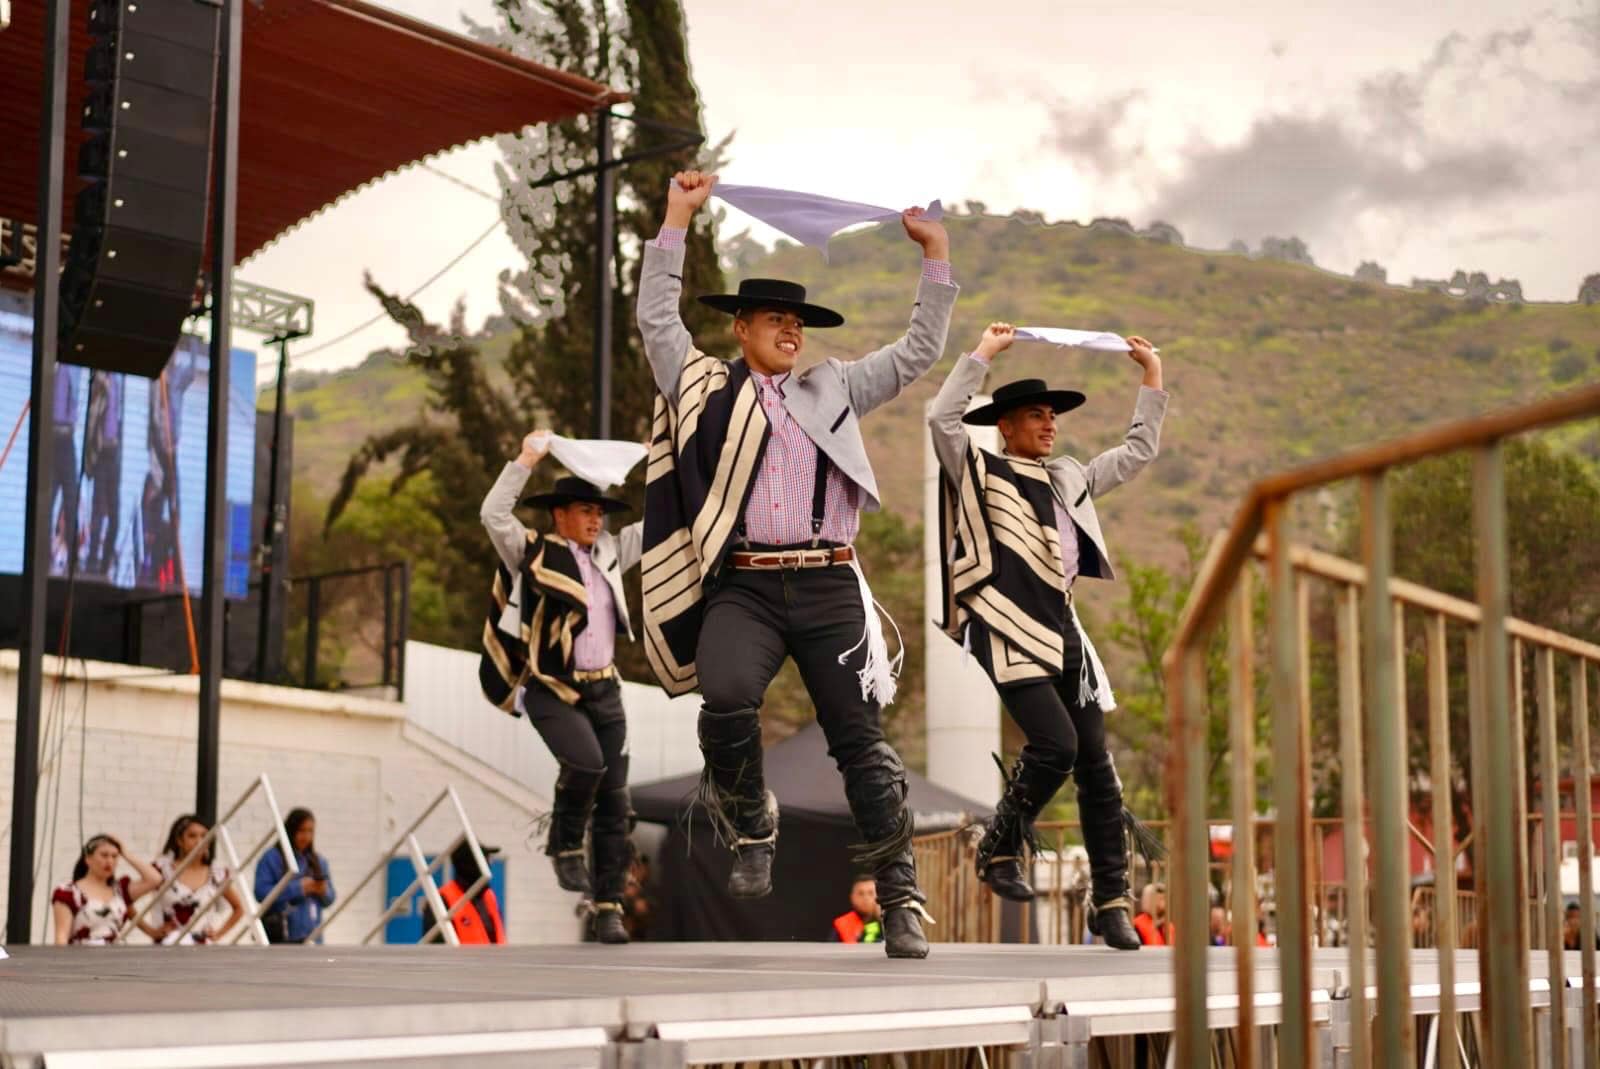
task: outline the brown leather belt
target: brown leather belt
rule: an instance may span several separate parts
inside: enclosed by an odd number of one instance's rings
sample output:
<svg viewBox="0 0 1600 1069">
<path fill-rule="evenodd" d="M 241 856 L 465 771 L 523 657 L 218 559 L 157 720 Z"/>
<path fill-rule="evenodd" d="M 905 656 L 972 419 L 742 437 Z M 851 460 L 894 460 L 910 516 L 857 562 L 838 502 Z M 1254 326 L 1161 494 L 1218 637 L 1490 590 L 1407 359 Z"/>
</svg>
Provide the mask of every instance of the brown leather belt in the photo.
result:
<svg viewBox="0 0 1600 1069">
<path fill-rule="evenodd" d="M 793 570 L 826 567 L 847 564 L 854 560 L 855 554 L 852 546 L 831 548 L 827 547 L 769 550 L 735 551 L 729 556 L 732 568 L 743 570 Z"/>
</svg>

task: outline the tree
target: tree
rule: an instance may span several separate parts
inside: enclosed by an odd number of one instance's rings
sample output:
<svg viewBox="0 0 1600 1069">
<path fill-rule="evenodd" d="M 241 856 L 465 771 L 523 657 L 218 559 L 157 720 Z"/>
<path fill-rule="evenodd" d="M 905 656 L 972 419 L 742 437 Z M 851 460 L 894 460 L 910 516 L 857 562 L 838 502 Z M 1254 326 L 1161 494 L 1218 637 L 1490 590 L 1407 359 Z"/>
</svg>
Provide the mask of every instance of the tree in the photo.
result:
<svg viewBox="0 0 1600 1069">
<path fill-rule="evenodd" d="M 1600 640 L 1600 543 L 1593 535 L 1595 517 L 1600 515 L 1600 481 L 1581 458 L 1557 452 L 1539 439 L 1511 439 L 1505 446 L 1507 546 L 1509 609 L 1514 616 L 1590 641 Z M 1475 564 L 1472 516 L 1472 460 L 1467 454 L 1453 454 L 1397 470 L 1390 477 L 1395 575 L 1468 600 L 1475 600 Z M 1468 811 L 1464 790 L 1472 775 L 1464 644 L 1456 638 L 1450 643 L 1448 676 L 1451 687 L 1451 757 L 1461 774 L 1456 786 L 1456 827 L 1465 833 Z M 1408 628 L 1408 754 L 1414 781 L 1426 774 L 1429 758 L 1423 641 L 1420 628 Z M 1536 709 L 1531 666 L 1524 673 L 1524 701 L 1531 722 L 1524 733 L 1530 792 L 1537 761 L 1537 732 L 1531 728 L 1532 710 Z M 1360 527 L 1353 516 L 1347 523 L 1346 555 L 1356 555 Z"/>
<path fill-rule="evenodd" d="M 502 304 L 521 327 L 507 362 L 517 403 L 525 411 L 544 410 L 556 431 L 587 434 L 593 417 L 592 366 L 595 291 L 593 205 L 595 179 L 587 176 L 539 187 L 538 183 L 595 158 L 595 117 L 587 114 L 499 139 L 505 161 L 497 170 L 509 234 L 529 260 L 525 271 L 501 279 Z M 676 1 L 609 3 L 605 0 L 495 0 L 500 25 L 490 28 L 469 24 L 476 35 L 517 53 L 605 84 L 632 86 L 632 121 L 615 121 L 620 155 L 643 151 L 679 137 L 661 128 L 704 134 L 698 94 L 689 73 L 682 10 Z M 615 437 L 642 439 L 647 433 L 655 389 L 633 321 L 641 243 L 652 237 L 664 213 L 669 176 L 696 161 L 695 151 L 687 149 L 633 163 L 617 172 L 618 221 L 616 242 L 611 250 L 614 300 L 612 428 Z M 720 292 L 724 282 L 714 243 L 714 217 L 702 212 L 688 238 L 684 283 L 688 293 Z M 726 319 L 697 302 L 684 305 L 685 326 L 710 351 L 729 344 Z M 724 146 L 718 145 L 704 159 L 711 166 Z"/>
<path fill-rule="evenodd" d="M 328 539 L 371 473 L 391 473 L 387 492 L 399 495 L 415 477 L 428 473 L 437 492 L 418 496 L 416 503 L 438 521 L 439 537 L 430 554 L 446 599 L 438 640 L 469 649 L 477 645 L 493 558 L 478 517 L 479 502 L 522 436 L 541 424 L 563 433 L 589 433 L 593 401 L 591 382 L 594 295 L 593 178 L 572 179 L 535 189 L 534 183 L 593 159 L 593 115 L 545 125 L 500 140 L 505 162 L 498 169 L 506 227 L 529 258 L 526 271 L 501 279 L 502 301 L 520 332 L 504 364 L 505 380 L 485 365 L 480 346 L 465 328 L 459 305 L 447 329 L 428 322 L 419 309 L 367 279 L 367 288 L 409 337 L 404 359 L 426 376 L 429 401 L 417 421 L 370 436 L 351 458 L 325 516 L 324 537 Z M 681 9 L 676 2 L 609 4 L 602 0 L 497 0 L 498 27 L 469 26 L 474 34 L 515 52 L 608 84 L 633 85 L 633 115 L 640 119 L 700 131 L 698 96 L 688 74 Z M 655 388 L 633 325 L 639 249 L 663 215 L 668 175 L 691 160 L 686 153 L 631 165 L 620 172 L 617 240 L 613 248 L 614 436 L 641 440 L 647 431 Z M 724 285 L 714 248 L 714 220 L 705 215 L 690 236 L 685 288 L 699 292 L 719 291 Z M 726 323 L 698 303 L 685 309 L 686 324 L 708 348 L 725 340 Z M 640 150 L 665 136 L 640 122 L 619 139 L 619 155 Z M 641 650 L 619 645 L 619 665 L 635 678 L 647 672 Z M 642 497 L 638 475 L 623 494 L 638 504 Z"/>
<path fill-rule="evenodd" d="M 1107 721 L 1107 735 L 1120 743 L 1127 774 L 1129 805 L 1146 818 L 1170 813 L 1165 791 L 1171 734 L 1167 716 L 1167 686 L 1161 660 L 1170 647 L 1205 553 L 1205 544 L 1197 528 L 1187 524 L 1177 532 L 1187 552 L 1184 569 L 1176 571 L 1159 566 L 1119 561 L 1118 568 L 1128 591 L 1127 599 L 1120 603 L 1105 632 L 1112 648 L 1121 652 L 1128 667 L 1121 676 L 1112 676 L 1119 708 Z M 1225 629 L 1219 628 L 1207 652 L 1204 714 L 1207 724 L 1207 815 L 1220 816 L 1229 812 L 1230 782 L 1228 719 L 1230 676 Z M 1256 740 L 1267 738 L 1270 721 L 1265 672 L 1255 672 Z M 1257 783 L 1266 787 L 1263 747 L 1257 745 Z M 1265 616 L 1264 600 L 1258 591 L 1252 610 L 1254 622 Z M 1263 665 L 1264 649 L 1256 649 L 1256 665 Z M 1252 627 L 1252 643 L 1264 629 Z"/>
<path fill-rule="evenodd" d="M 483 606 L 490 568 L 485 538 L 478 516 L 478 505 L 523 432 L 523 422 L 504 391 L 491 382 L 477 343 L 467 338 L 459 303 L 448 331 L 428 322 L 416 306 L 382 290 L 369 276 L 365 283 L 394 321 L 405 328 L 411 343 L 404 358 L 426 376 L 429 401 L 418 420 L 370 436 L 350 459 L 325 516 L 323 539 L 331 541 L 337 526 L 370 470 L 394 462 L 387 493 L 398 496 L 416 476 L 431 475 L 432 487 L 450 487 L 450 492 L 419 494 L 413 505 L 433 515 L 439 534 L 432 547 L 415 547 L 430 560 L 447 592 L 437 640 L 470 647 L 481 630 Z"/>
</svg>

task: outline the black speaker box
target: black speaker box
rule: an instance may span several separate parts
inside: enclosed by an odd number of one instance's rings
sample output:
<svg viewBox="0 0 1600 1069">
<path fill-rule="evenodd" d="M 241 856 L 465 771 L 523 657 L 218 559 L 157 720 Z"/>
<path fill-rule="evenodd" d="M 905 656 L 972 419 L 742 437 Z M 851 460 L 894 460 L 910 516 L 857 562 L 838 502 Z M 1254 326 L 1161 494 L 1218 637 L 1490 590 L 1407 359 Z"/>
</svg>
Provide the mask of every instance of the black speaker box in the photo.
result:
<svg viewBox="0 0 1600 1069">
<path fill-rule="evenodd" d="M 95 40 L 85 69 L 90 88 L 80 123 L 86 138 L 79 155 L 79 175 L 86 183 L 76 197 L 76 217 L 61 286 L 61 360 L 94 368 L 156 377 L 162 372 L 197 301 L 205 246 L 220 12 L 215 0 L 95 0 L 89 11 L 89 29 Z"/>
</svg>

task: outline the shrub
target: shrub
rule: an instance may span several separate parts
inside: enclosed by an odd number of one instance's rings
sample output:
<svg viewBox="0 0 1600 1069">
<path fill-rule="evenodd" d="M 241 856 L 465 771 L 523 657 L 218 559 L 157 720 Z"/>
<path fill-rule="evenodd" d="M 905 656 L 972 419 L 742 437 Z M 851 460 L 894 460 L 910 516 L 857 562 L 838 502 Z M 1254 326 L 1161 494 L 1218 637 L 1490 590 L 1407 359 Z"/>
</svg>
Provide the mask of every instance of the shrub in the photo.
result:
<svg viewBox="0 0 1600 1069">
<path fill-rule="evenodd" d="M 1271 322 L 1265 321 L 1257 324 L 1252 330 L 1251 335 L 1252 339 L 1258 341 L 1263 341 L 1271 338 L 1277 335 L 1279 331 L 1277 325 Z"/>
<path fill-rule="evenodd" d="M 1492 345 L 1484 343 L 1464 343 L 1455 349 L 1455 355 L 1468 363 L 1479 364 L 1487 363 L 1493 360 L 1497 354 L 1497 349 Z"/>
<path fill-rule="evenodd" d="M 1158 484 L 1167 487 L 1178 487 L 1188 484 L 1196 477 L 1196 467 L 1184 454 L 1162 456 L 1154 466 L 1153 477 Z"/>
<path fill-rule="evenodd" d="M 1560 383 L 1569 382 L 1579 377 L 1588 366 L 1588 362 L 1578 352 L 1567 352 L 1556 360 L 1552 367 L 1551 373 L 1554 381 Z"/>
<path fill-rule="evenodd" d="M 1086 248 L 1076 250 L 1070 259 L 1071 263 L 1078 266 L 1092 266 L 1100 263 L 1100 259 L 1094 252 Z"/>
<path fill-rule="evenodd" d="M 1550 339 L 1547 343 L 1547 348 L 1550 353 L 1557 354 L 1566 351 L 1572 347 L 1572 341 L 1563 337 L 1558 336 Z"/>
</svg>

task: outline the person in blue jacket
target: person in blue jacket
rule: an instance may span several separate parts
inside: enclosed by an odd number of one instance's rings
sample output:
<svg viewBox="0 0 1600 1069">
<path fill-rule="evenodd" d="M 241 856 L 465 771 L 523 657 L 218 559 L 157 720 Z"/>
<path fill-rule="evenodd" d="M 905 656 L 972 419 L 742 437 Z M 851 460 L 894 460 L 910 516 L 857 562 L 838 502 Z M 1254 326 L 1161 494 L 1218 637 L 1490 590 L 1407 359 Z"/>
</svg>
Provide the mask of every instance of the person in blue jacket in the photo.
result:
<svg viewBox="0 0 1600 1069">
<path fill-rule="evenodd" d="M 308 809 L 295 808 L 285 817 L 285 832 L 294 850 L 296 878 L 292 878 L 262 919 L 270 941 L 276 943 L 302 943 L 322 921 L 323 911 L 335 902 L 335 890 L 326 858 L 316 852 L 314 844 L 315 817 Z M 285 873 L 285 860 L 281 847 L 273 847 L 257 862 L 254 889 L 258 902 L 266 897 Z M 319 932 L 314 942 L 321 944 L 324 940 Z"/>
</svg>

